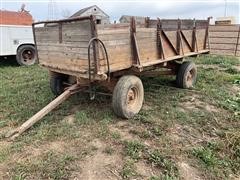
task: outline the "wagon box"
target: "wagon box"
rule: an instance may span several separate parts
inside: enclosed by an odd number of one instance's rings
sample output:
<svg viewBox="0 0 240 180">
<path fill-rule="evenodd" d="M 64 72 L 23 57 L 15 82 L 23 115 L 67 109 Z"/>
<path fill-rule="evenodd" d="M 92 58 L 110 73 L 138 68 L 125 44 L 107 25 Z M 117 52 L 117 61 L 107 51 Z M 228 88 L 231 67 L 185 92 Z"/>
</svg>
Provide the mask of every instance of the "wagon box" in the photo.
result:
<svg viewBox="0 0 240 180">
<path fill-rule="evenodd" d="M 209 20 L 205 20 L 155 19 L 146 18 L 144 23 L 140 24 L 136 24 L 133 16 L 128 23 L 111 24 L 105 25 L 97 24 L 94 16 L 88 16 L 56 21 L 50 21 L 40 22 L 33 24 L 35 44 L 37 48 L 39 63 L 50 70 L 50 82 L 53 93 L 57 95 L 61 94 L 65 88 L 65 84 L 72 84 L 76 83 L 84 87 L 90 87 L 89 91 L 92 92 L 92 85 L 96 83 L 106 87 L 109 91 L 113 92 L 113 108 L 115 113 L 121 117 L 125 118 L 129 118 L 135 115 L 142 108 L 143 94 L 142 82 L 137 76 L 147 74 L 153 74 L 157 71 L 151 71 L 160 67 L 168 69 L 164 73 L 176 75 L 178 86 L 184 88 L 191 88 L 194 84 L 196 80 L 196 66 L 191 62 L 183 62 L 184 57 L 195 56 L 200 54 L 209 52 L 208 32 Z M 128 88 L 125 93 L 123 86 Z M 39 28 L 38 24 L 45 24 Z"/>
</svg>

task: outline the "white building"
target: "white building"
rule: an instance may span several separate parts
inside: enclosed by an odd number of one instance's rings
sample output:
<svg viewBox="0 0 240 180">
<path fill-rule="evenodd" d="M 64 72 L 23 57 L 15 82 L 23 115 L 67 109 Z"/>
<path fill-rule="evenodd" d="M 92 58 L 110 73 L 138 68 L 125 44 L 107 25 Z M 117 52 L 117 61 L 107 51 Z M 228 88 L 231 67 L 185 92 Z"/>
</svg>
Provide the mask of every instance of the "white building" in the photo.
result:
<svg viewBox="0 0 240 180">
<path fill-rule="evenodd" d="M 110 24 L 110 19 L 108 15 L 102 10 L 98 7 L 98 6 L 94 5 L 86 8 L 84 8 L 78 11 L 71 16 L 70 17 L 70 18 L 75 17 L 88 16 L 92 15 L 96 16 L 97 24 Z"/>
</svg>

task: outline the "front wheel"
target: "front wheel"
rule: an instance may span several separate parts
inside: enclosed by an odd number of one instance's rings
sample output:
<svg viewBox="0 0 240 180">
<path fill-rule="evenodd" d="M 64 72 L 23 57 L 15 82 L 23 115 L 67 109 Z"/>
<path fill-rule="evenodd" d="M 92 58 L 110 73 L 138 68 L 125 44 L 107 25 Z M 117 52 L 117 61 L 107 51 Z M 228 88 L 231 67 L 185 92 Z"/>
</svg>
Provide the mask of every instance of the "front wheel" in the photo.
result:
<svg viewBox="0 0 240 180">
<path fill-rule="evenodd" d="M 16 59 L 18 64 L 20 65 L 24 65 L 26 66 L 35 64 L 36 60 L 37 62 L 36 50 L 34 46 L 32 45 L 21 45 L 17 50 Z"/>
<path fill-rule="evenodd" d="M 64 89 L 67 87 L 66 84 L 68 81 L 68 77 L 70 76 L 63 74 L 51 71 L 49 72 L 50 78 L 50 87 L 53 94 L 57 96 L 61 94 L 62 92 L 63 94 Z"/>
<path fill-rule="evenodd" d="M 131 75 L 125 75 L 119 79 L 115 87 L 114 88 L 112 100 L 112 104 L 113 110 L 117 116 L 128 119 L 129 118 L 131 118 L 139 112 L 142 106 L 144 97 L 144 89 L 142 83 L 142 82 L 137 76 Z"/>
<path fill-rule="evenodd" d="M 177 73 L 176 80 L 177 86 L 181 88 L 191 88 L 195 85 L 197 77 L 197 68 L 196 66 L 193 62 L 187 61 L 180 65 L 180 66 Z"/>
</svg>

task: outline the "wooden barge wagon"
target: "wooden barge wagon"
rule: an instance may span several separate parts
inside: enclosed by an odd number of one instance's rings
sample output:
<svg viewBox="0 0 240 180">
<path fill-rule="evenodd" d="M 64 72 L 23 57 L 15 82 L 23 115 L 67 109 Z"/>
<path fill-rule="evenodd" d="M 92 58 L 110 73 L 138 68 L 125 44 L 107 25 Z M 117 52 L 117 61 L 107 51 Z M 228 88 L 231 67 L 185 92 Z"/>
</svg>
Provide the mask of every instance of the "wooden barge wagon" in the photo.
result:
<svg viewBox="0 0 240 180">
<path fill-rule="evenodd" d="M 57 95 L 61 95 L 68 84 L 78 84 L 78 87 L 87 87 L 89 93 L 93 96 L 93 88 L 94 84 L 99 84 L 107 88 L 112 94 L 112 104 L 114 112 L 119 116 L 123 118 L 130 118 L 139 112 L 142 106 L 144 96 L 144 92 L 142 82 L 138 76 L 146 74 L 155 74 L 159 75 L 160 71 L 152 71 L 161 68 L 166 68 L 166 71 L 160 73 L 176 75 L 176 81 L 178 86 L 184 88 L 191 88 L 194 84 L 196 80 L 197 70 L 193 62 L 183 61 L 184 57 L 195 56 L 209 52 L 208 32 L 209 20 L 163 20 L 146 18 L 145 23 L 141 24 L 135 23 L 134 16 L 129 23 L 109 24 L 108 25 L 96 24 L 95 16 L 90 16 L 54 21 L 47 21 L 34 23 L 33 26 L 34 37 L 40 65 L 49 69 L 50 73 L 50 84 L 52 92 Z M 39 24 L 44 24 L 40 28 Z"/>
<path fill-rule="evenodd" d="M 53 21 L 46 21 L 34 23 L 33 28 L 34 39 L 37 51 L 37 55 L 40 65 L 49 69 L 51 90 L 57 97 L 41 110 L 25 122 L 19 127 L 5 135 L 13 140 L 20 135 L 74 93 L 81 91 L 89 92 L 92 100 L 97 92 L 95 92 L 93 86 L 98 85 L 105 87 L 112 95 L 112 106 L 114 111 L 119 117 L 126 118 L 131 118 L 140 111 L 144 97 L 144 91 L 140 75 L 159 76 L 163 74 L 176 75 L 176 82 L 178 87 L 185 88 L 189 88 L 193 87 L 196 81 L 197 71 L 195 64 L 189 61 L 184 61 L 184 58 L 209 52 L 208 30 L 209 24 L 209 20 L 168 20 L 152 19 L 146 18 L 144 23 L 140 24 L 135 22 L 134 16 L 129 23 L 112 24 L 104 25 L 98 24 L 94 16 L 89 16 Z M 159 71 L 160 68 L 166 71 Z"/>
</svg>

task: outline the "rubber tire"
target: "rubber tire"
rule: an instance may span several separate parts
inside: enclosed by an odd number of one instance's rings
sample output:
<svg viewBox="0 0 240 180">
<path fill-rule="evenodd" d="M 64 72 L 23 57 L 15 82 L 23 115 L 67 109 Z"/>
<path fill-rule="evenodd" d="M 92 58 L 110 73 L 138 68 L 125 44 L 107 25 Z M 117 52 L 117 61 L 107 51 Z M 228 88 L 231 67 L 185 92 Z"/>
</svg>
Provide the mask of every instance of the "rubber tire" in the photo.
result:
<svg viewBox="0 0 240 180">
<path fill-rule="evenodd" d="M 64 82 L 67 82 L 68 80 L 68 75 L 63 74 L 51 71 L 50 72 L 50 88 L 53 94 L 57 96 L 63 93 L 64 89 L 65 89 Z"/>
<path fill-rule="evenodd" d="M 112 99 L 112 104 L 113 110 L 117 116 L 127 119 L 131 118 L 135 115 L 141 110 L 143 102 L 144 96 L 144 90 L 142 82 L 139 77 L 132 75 L 125 75 L 120 78 L 114 88 Z M 134 87 L 138 92 L 138 100 L 133 108 L 128 108 L 127 103 L 127 99 L 128 91 Z"/>
<path fill-rule="evenodd" d="M 21 45 L 17 50 L 16 59 L 17 63 L 22 66 L 27 66 L 35 64 L 37 60 L 36 50 L 34 46 L 32 45 Z M 24 52 L 22 51 L 28 50 L 28 49 L 34 52 L 34 56 L 33 60 L 29 63 L 24 62 L 24 60 L 21 54 Z"/>
<path fill-rule="evenodd" d="M 187 62 L 183 62 L 180 66 L 178 70 L 178 72 L 176 78 L 176 83 L 178 87 L 186 89 L 191 88 L 195 85 L 197 78 L 197 68 L 195 64 L 196 63 L 194 63 L 190 61 L 185 61 Z M 192 84 L 189 86 L 187 83 L 187 73 L 192 70 L 195 72 L 193 77 Z"/>
</svg>

